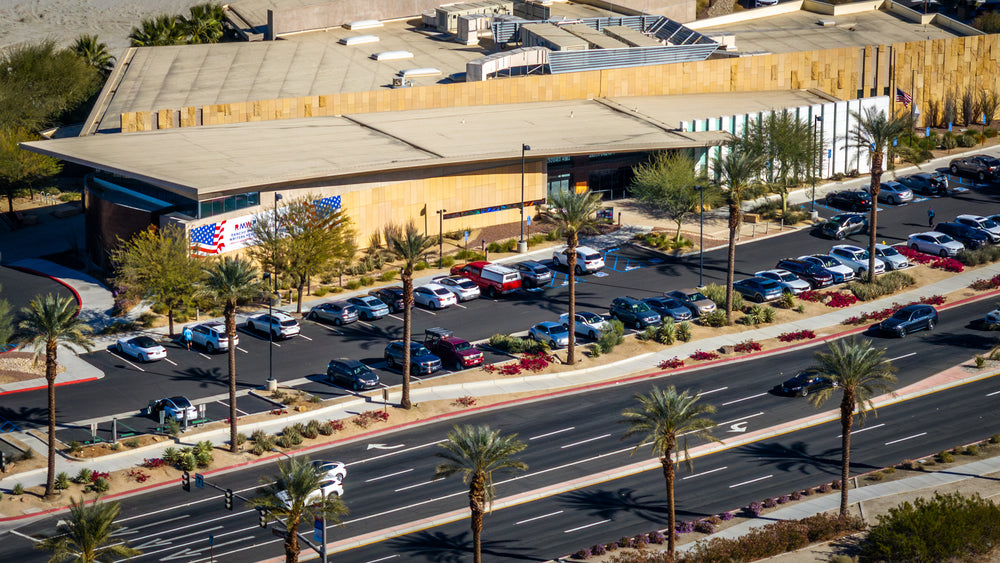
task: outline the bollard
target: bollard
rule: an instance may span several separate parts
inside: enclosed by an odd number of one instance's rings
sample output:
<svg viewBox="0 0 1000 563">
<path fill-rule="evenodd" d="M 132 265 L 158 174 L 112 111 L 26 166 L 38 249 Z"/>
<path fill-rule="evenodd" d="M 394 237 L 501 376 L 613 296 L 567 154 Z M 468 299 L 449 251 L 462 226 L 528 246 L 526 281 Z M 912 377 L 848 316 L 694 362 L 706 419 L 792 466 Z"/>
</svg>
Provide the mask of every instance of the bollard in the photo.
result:
<svg viewBox="0 0 1000 563">
<path fill-rule="evenodd" d="M 770 221 L 768 220 L 765 224 L 765 233 L 763 234 L 767 235 L 769 233 L 769 229 Z"/>
<path fill-rule="evenodd" d="M 781 221 L 779 230 L 782 231 L 783 231 L 784 225 L 784 218 L 782 218 Z"/>
<path fill-rule="evenodd" d="M 117 443 L 118 441 L 117 426 L 117 418 L 113 418 L 112 423 L 112 443 Z"/>
<path fill-rule="evenodd" d="M 753 223 L 752 225 L 752 229 L 751 238 L 755 238 L 756 234 L 756 223 Z"/>
</svg>

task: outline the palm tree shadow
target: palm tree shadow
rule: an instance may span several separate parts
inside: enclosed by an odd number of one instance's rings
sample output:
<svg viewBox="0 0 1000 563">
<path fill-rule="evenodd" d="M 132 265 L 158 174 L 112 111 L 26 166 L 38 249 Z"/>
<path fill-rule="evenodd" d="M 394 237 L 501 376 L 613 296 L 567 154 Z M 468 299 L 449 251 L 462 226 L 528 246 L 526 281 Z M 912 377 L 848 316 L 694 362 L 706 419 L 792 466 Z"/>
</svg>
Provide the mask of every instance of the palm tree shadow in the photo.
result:
<svg viewBox="0 0 1000 563">
<path fill-rule="evenodd" d="M 651 495 L 637 495 L 633 489 L 623 488 L 616 490 L 601 489 L 589 491 L 585 490 L 574 491 L 562 496 L 562 503 L 567 506 L 576 510 L 584 510 L 598 518 L 607 519 L 613 519 L 620 513 L 628 513 L 639 517 L 650 522 L 661 524 L 668 522 L 668 512 L 663 498 L 655 498 Z M 683 514 L 690 515 L 683 511 L 675 511 L 679 515 Z"/>
<path fill-rule="evenodd" d="M 439 532 L 422 532 L 397 538 L 389 541 L 388 546 L 396 552 L 406 552 L 412 557 L 419 557 L 435 563 L 462 563 L 467 561 L 471 558 L 472 550 L 472 540 L 469 536 L 470 532 L 466 531 L 456 535 Z M 505 560 L 546 561 L 545 557 L 529 556 L 516 552 L 530 549 L 523 547 L 513 547 L 510 540 L 502 541 L 482 541 L 482 554 Z"/>
<path fill-rule="evenodd" d="M 762 466 L 772 466 L 779 470 L 786 472 L 797 472 L 804 475 L 809 475 L 816 470 L 829 475 L 835 475 L 839 473 L 842 462 L 840 448 L 832 448 L 822 452 L 810 453 L 808 444 L 804 442 L 797 442 L 787 445 L 776 442 L 761 442 L 748 445 L 740 449 L 740 454 L 757 462 Z M 852 460 L 851 467 L 868 467 Z"/>
</svg>

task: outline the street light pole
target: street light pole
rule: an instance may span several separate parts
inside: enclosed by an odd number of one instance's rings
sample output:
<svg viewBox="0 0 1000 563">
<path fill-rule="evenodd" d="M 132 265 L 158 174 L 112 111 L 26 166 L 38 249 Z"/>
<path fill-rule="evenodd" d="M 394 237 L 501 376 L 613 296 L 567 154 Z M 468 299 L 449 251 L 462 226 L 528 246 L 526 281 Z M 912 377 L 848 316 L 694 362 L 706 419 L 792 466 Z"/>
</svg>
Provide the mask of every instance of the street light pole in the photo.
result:
<svg viewBox="0 0 1000 563">
<path fill-rule="evenodd" d="M 822 123 L 822 116 L 816 115 L 813 125 L 813 130 L 814 150 L 815 152 L 813 161 L 814 167 L 812 178 L 811 212 L 811 214 L 815 214 L 815 204 L 816 196 L 815 192 L 816 186 L 816 177 L 818 173 L 819 165 L 817 162 L 821 154 L 821 150 L 819 145 L 816 141 L 817 124 Z"/>
<path fill-rule="evenodd" d="M 276 273 L 277 251 L 277 238 L 278 234 L 277 211 L 278 201 L 282 200 L 282 195 L 276 193 L 275 198 L 273 212 L 273 220 L 274 234 L 272 242 L 272 272 L 270 277 L 272 278 L 272 292 L 268 300 L 268 305 L 269 323 L 272 322 L 272 311 L 273 297 L 277 290 L 277 277 Z M 267 386 L 268 390 L 272 390 L 276 383 L 273 373 L 273 330 L 268 325 L 269 357 L 269 376 L 267 382 Z"/>
<path fill-rule="evenodd" d="M 694 186 L 700 192 L 700 222 L 699 263 L 699 287 L 704 287 L 703 279 L 704 261 L 704 186 Z"/>
<path fill-rule="evenodd" d="M 522 144 L 521 167 L 521 186 L 520 209 L 520 238 L 518 246 L 518 253 L 524 253 L 527 249 L 527 245 L 524 236 L 525 214 L 524 210 L 525 206 L 525 152 L 531 150 L 530 146 L 526 144 Z"/>
<path fill-rule="evenodd" d="M 439 214 L 439 267 L 443 267 L 443 214 L 448 210 L 441 209 L 436 212 Z"/>
</svg>

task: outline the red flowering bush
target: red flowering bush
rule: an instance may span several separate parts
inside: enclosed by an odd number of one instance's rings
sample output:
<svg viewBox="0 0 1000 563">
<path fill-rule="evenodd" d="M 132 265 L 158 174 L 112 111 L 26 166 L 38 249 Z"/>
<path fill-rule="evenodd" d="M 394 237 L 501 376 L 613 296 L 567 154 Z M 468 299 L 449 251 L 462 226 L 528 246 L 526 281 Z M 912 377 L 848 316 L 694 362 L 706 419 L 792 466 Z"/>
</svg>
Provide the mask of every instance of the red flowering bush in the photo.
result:
<svg viewBox="0 0 1000 563">
<path fill-rule="evenodd" d="M 935 257 L 912 249 L 904 246 L 900 246 L 895 249 L 909 260 L 908 261 L 920 264 L 927 264 L 934 260 Z"/>
<path fill-rule="evenodd" d="M 452 403 L 458 406 L 467 407 L 474 406 L 476 403 L 476 399 L 471 396 L 466 396 L 462 397 L 459 397 Z"/>
<path fill-rule="evenodd" d="M 533 354 L 527 354 L 517 361 L 504 364 L 499 367 L 495 365 L 484 366 L 484 370 L 489 373 L 498 373 L 502 375 L 517 375 L 525 371 L 539 372 L 549 366 L 553 360 L 553 357 L 541 352 Z"/>
<path fill-rule="evenodd" d="M 714 360 L 719 358 L 718 354 L 714 352 L 708 351 L 697 350 L 689 356 L 692 359 L 697 361 L 704 360 Z"/>
<path fill-rule="evenodd" d="M 275 409 L 271 411 L 269 411 L 269 414 L 277 416 L 288 414 L 288 411 L 284 409 Z"/>
<path fill-rule="evenodd" d="M 897 250 L 906 257 L 909 261 L 921 264 L 929 264 L 931 268 L 941 269 L 950 272 L 959 273 L 964 271 L 964 265 L 957 260 L 951 258 L 937 257 L 904 247 L 897 247 Z"/>
<path fill-rule="evenodd" d="M 812 302 L 822 302 L 829 294 L 828 292 L 824 292 L 813 290 L 809 290 L 799 294 L 797 297 L 801 300 Z"/>
<path fill-rule="evenodd" d="M 110 474 L 107 472 L 101 472 L 96 470 L 91 473 L 90 480 L 93 483 L 102 478 L 106 480 L 110 479 Z"/>
<path fill-rule="evenodd" d="M 947 272 L 960 273 L 964 271 L 964 265 L 960 262 L 952 258 L 939 258 L 931 264 L 932 268 L 942 269 Z"/>
<path fill-rule="evenodd" d="M 734 351 L 738 353 L 750 353 L 762 350 L 762 345 L 755 341 L 751 340 L 747 340 L 738 344 L 734 346 Z"/>
<path fill-rule="evenodd" d="M 374 411 L 367 411 L 356 416 L 352 420 L 356 425 L 362 428 L 366 428 L 375 423 L 380 422 L 384 422 L 388 420 L 389 416 L 387 412 L 379 410 Z"/>
<path fill-rule="evenodd" d="M 831 293 L 831 299 L 826 304 L 827 306 L 835 308 L 842 308 L 852 306 L 859 301 L 857 297 L 852 294 L 836 293 Z"/>
<path fill-rule="evenodd" d="M 343 430 L 344 424 L 342 420 L 329 420 L 328 423 L 333 431 L 336 432 Z"/>
<path fill-rule="evenodd" d="M 930 296 L 921 297 L 919 301 L 921 303 L 932 305 L 940 305 L 944 303 L 946 299 L 943 295 L 934 295 Z"/>
<path fill-rule="evenodd" d="M 976 280 L 970 284 L 969 288 L 979 291 L 993 290 L 994 289 L 1000 288 L 1000 274 L 999 274 L 989 279 L 982 279 Z"/>
<path fill-rule="evenodd" d="M 661 369 L 674 369 L 680 367 L 684 365 L 684 361 L 676 357 L 660 362 L 657 366 Z"/>
<path fill-rule="evenodd" d="M 802 330 L 782 333 L 778 337 L 779 341 L 784 342 L 792 342 L 800 340 L 811 339 L 816 337 L 814 331 L 806 329 Z"/>
<path fill-rule="evenodd" d="M 127 478 L 132 479 L 139 483 L 143 483 L 151 477 L 140 469 L 131 469 L 127 474 Z"/>
<path fill-rule="evenodd" d="M 153 469 L 167 466 L 167 462 L 162 458 L 145 458 L 141 464 L 142 467 Z"/>
</svg>

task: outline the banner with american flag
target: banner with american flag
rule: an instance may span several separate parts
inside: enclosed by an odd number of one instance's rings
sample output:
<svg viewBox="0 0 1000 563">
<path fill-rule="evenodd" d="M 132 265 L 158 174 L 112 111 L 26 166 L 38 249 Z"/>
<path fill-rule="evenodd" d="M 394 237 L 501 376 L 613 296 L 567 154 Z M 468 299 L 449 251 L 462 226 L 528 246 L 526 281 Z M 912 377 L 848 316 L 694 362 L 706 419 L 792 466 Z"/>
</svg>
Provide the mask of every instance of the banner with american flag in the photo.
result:
<svg viewBox="0 0 1000 563">
<path fill-rule="evenodd" d="M 910 94 L 906 92 L 899 88 L 896 88 L 896 101 L 904 104 L 904 107 L 908 107 L 911 102 L 912 102 L 912 98 Z"/>
<path fill-rule="evenodd" d="M 190 237 L 192 252 L 203 255 L 214 255 L 225 251 L 224 237 L 226 221 L 224 220 L 220 222 L 207 224 L 190 230 Z"/>
</svg>

